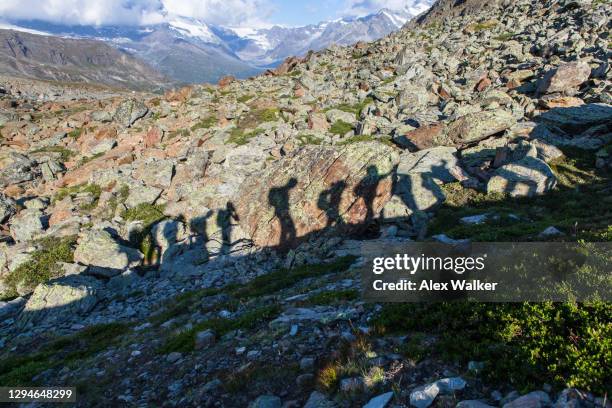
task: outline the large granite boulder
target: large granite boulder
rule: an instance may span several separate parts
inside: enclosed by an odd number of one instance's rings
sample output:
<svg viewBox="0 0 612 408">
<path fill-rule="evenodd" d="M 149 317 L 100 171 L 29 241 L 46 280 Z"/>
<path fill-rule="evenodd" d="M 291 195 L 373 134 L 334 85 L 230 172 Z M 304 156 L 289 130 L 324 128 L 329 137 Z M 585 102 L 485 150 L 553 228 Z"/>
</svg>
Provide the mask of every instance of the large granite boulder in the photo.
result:
<svg viewBox="0 0 612 408">
<path fill-rule="evenodd" d="M 104 230 L 97 230 L 93 229 L 83 234 L 79 239 L 77 247 L 74 254 L 74 261 L 84 265 L 89 266 L 88 273 L 105 277 L 111 277 L 117 275 L 128 268 L 140 265 L 144 257 L 141 252 L 133 248 L 121 244 L 108 232 Z"/>
<path fill-rule="evenodd" d="M 496 110 L 494 111 L 485 111 L 467 114 L 449 125 L 444 142 L 439 144 L 453 145 L 458 144 L 465 144 L 475 142 L 504 131 L 516 124 L 516 120 L 512 114 L 504 110 Z"/>
<path fill-rule="evenodd" d="M 547 73 L 538 83 L 537 94 L 548 94 L 560 92 L 567 93 L 575 92 L 577 88 L 588 80 L 591 74 L 591 69 L 589 65 L 586 61 L 576 61 L 563 64 Z"/>
<path fill-rule="evenodd" d="M 487 193 L 506 193 L 513 197 L 541 195 L 551 190 L 556 186 L 557 180 L 555 175 L 551 169 L 544 161 L 537 158 L 528 156 L 516 162 L 505 165 L 497 169 L 493 177 L 488 181 L 487 188 Z"/>
<path fill-rule="evenodd" d="M 71 317 L 77 315 L 82 315 L 88 312 L 95 306 L 99 299 L 98 297 L 99 293 L 103 287 L 102 283 L 91 277 L 80 275 L 71 275 L 43 283 L 38 285 L 24 307 L 19 316 L 19 321 L 23 324 L 39 324 L 43 322 L 49 324 L 61 321 L 67 317 Z"/>
<path fill-rule="evenodd" d="M 148 109 L 142 101 L 138 101 L 134 99 L 129 99 L 122 102 L 117 108 L 114 114 L 113 119 L 118 123 L 125 127 L 129 127 L 133 124 L 139 119 L 143 117 L 148 113 Z"/>
</svg>

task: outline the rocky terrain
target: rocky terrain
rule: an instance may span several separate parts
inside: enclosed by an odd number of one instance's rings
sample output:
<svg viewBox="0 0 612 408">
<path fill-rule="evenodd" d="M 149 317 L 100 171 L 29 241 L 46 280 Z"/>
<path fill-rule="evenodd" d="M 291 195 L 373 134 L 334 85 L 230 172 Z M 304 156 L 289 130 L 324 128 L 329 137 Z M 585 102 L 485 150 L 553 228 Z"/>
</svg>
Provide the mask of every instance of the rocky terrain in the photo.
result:
<svg viewBox="0 0 612 408">
<path fill-rule="evenodd" d="M 262 76 L 241 82 L 226 76 L 218 84 L 187 87 L 161 95 L 92 94 L 87 98 L 39 98 L 33 93 L 0 89 L 0 297 L 0 385 L 69 385 L 78 387 L 79 406 L 354 407 L 610 407 L 612 312 L 610 303 L 486 305 L 480 304 L 371 304 L 360 301 L 359 267 L 362 242 L 442 241 L 610 241 L 612 237 L 612 132 L 610 2 L 605 0 L 503 1 L 497 2 L 440 0 L 431 12 L 399 32 L 375 42 L 338 47 L 292 59 Z"/>
</svg>

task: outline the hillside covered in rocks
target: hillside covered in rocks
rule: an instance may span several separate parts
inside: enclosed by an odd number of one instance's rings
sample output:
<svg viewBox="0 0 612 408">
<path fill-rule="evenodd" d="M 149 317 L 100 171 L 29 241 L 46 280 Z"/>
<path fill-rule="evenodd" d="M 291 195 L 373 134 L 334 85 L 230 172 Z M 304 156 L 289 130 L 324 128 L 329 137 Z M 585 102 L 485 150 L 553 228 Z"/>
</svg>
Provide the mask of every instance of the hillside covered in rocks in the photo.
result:
<svg viewBox="0 0 612 408">
<path fill-rule="evenodd" d="M 612 389 L 612 306 L 602 301 L 583 304 L 371 304 L 360 301 L 359 256 L 362 241 L 394 242 L 413 241 L 612 241 L 612 127 L 610 5 L 609 0 L 523 0 L 491 2 L 439 0 L 431 11 L 400 31 L 376 42 L 331 48 L 300 59 L 292 58 L 268 74 L 241 82 L 227 76 L 216 86 L 193 86 L 160 95 L 78 93 L 72 98 L 54 97 L 55 92 L 17 92 L 7 86 L 0 87 L 0 321 L 0 385 L 77 386 L 80 406 L 343 407 L 611 407 L 606 392 Z"/>
</svg>

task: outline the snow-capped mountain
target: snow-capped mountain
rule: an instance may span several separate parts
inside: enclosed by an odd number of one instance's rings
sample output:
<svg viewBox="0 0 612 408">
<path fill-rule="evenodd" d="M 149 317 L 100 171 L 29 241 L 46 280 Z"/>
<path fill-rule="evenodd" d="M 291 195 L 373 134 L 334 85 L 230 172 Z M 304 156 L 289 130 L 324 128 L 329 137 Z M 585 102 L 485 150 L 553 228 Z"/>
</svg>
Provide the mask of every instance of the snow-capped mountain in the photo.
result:
<svg viewBox="0 0 612 408">
<path fill-rule="evenodd" d="M 348 45 L 361 41 L 374 41 L 400 28 L 409 20 L 429 8 L 434 0 L 414 0 L 401 11 L 384 9 L 376 13 L 361 17 L 345 18 L 299 27 L 272 26 L 263 28 L 223 27 L 207 23 L 201 20 L 181 16 L 167 15 L 166 23 L 142 27 L 120 26 L 69 26 L 36 21 L 14 21 L 6 22 L 13 29 L 21 29 L 58 36 L 101 40 L 142 59 L 170 78 L 183 83 L 214 82 L 224 75 L 245 77 L 253 75 L 277 64 L 289 56 L 302 55 L 311 50 L 321 50 L 333 44 Z"/>
</svg>

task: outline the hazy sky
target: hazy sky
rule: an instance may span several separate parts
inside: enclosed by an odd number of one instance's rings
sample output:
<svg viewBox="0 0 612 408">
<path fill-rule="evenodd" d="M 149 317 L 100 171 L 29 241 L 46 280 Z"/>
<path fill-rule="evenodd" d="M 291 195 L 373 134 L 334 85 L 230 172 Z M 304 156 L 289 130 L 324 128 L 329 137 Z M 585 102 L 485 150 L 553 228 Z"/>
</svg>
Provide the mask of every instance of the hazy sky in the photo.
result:
<svg viewBox="0 0 612 408">
<path fill-rule="evenodd" d="M 408 4 L 417 2 L 417 0 L 312 0 L 308 1 L 290 0 L 0 0 L 0 17 L 8 19 L 36 19 L 66 24 L 148 24 L 163 21 L 162 10 L 181 15 L 199 18 L 211 23 L 235 26 L 257 26 L 273 24 L 294 25 L 303 25 L 350 15 L 365 15 L 385 7 L 395 9 L 404 7 Z"/>
</svg>

